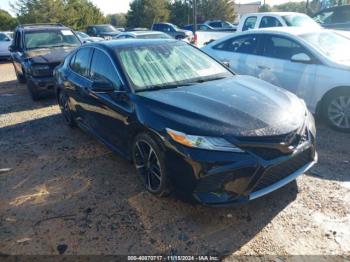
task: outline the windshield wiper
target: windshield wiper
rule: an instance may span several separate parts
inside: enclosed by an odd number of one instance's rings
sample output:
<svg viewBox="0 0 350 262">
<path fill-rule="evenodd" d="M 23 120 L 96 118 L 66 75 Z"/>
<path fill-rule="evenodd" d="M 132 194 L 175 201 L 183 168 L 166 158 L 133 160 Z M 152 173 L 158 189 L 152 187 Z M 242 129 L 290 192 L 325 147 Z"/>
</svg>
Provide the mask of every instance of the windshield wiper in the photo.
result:
<svg viewBox="0 0 350 262">
<path fill-rule="evenodd" d="M 214 77 L 216 78 L 201 79 L 194 81 L 194 83 L 202 83 L 212 81 L 219 80 L 227 78 L 228 77 Z"/>
<path fill-rule="evenodd" d="M 138 90 L 135 91 L 137 92 L 150 91 L 154 91 L 166 89 L 172 89 L 184 86 L 188 86 L 193 84 L 191 83 L 183 83 L 185 84 L 180 84 L 164 85 L 156 85 L 149 87 Z"/>
</svg>

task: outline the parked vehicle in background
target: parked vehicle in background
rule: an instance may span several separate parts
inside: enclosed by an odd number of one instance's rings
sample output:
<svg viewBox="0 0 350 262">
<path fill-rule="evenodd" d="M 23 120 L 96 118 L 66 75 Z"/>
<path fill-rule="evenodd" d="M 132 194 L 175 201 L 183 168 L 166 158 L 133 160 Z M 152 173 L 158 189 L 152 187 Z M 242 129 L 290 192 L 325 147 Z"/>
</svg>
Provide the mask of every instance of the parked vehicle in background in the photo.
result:
<svg viewBox="0 0 350 262">
<path fill-rule="evenodd" d="M 94 25 L 88 26 L 86 31 L 89 36 L 94 37 L 101 37 L 107 40 L 117 35 L 121 32 L 116 29 L 116 28 L 109 24 L 101 24 L 99 25 Z"/>
<path fill-rule="evenodd" d="M 216 29 L 208 25 L 204 24 L 197 24 L 197 28 L 196 31 L 216 31 Z M 188 30 L 194 32 L 194 26 L 193 24 L 190 24 L 186 25 L 182 27 L 184 30 Z M 218 29 L 217 31 L 219 31 Z"/>
<path fill-rule="evenodd" d="M 125 30 L 125 28 L 123 27 L 116 27 L 116 31 L 117 30 L 121 32 L 124 32 Z"/>
<path fill-rule="evenodd" d="M 232 33 L 232 31 L 219 28 L 214 28 L 206 24 L 199 24 L 198 23 L 196 32 L 194 37 L 195 41 L 194 42 L 196 46 L 200 48 L 209 43 L 225 36 Z M 183 27 L 184 29 L 193 31 L 194 33 L 194 26 L 191 24 Z"/>
<path fill-rule="evenodd" d="M 291 26 L 307 28 L 316 28 L 314 29 L 320 28 L 320 25 L 311 18 L 305 14 L 292 12 L 264 12 L 260 13 L 251 13 L 243 15 L 240 20 L 239 24 L 237 28 L 237 32 L 247 31 L 253 29 L 275 27 L 291 27 Z"/>
<path fill-rule="evenodd" d="M 313 117 L 308 111 L 303 101 L 287 91 L 252 77 L 236 75 L 224 66 L 192 46 L 181 41 L 169 40 L 133 40 L 106 41 L 87 44 L 70 54 L 60 66 L 55 69 L 58 102 L 68 126 L 78 125 L 94 135 L 113 150 L 132 160 L 140 179 L 148 191 L 158 196 L 165 196 L 173 189 L 180 190 L 189 196 L 206 205 L 220 205 L 248 201 L 265 195 L 287 184 L 306 171 L 318 160 L 315 148 L 315 125 Z"/>
<path fill-rule="evenodd" d="M 130 38 L 143 39 L 172 39 L 172 37 L 162 32 L 156 31 L 129 31 L 131 32 L 126 32 L 122 33 L 112 39 L 126 39 Z"/>
<path fill-rule="evenodd" d="M 12 57 L 13 63 L 17 78 L 20 83 L 26 83 L 31 96 L 33 100 L 38 100 L 43 93 L 54 90 L 54 85 L 53 72 L 54 68 L 62 62 L 65 56 L 75 48 L 81 45 L 81 43 L 79 39 L 71 29 L 60 24 L 30 24 L 28 25 L 20 25 L 15 29 L 14 40 L 12 44 L 9 48 Z"/>
<path fill-rule="evenodd" d="M 341 6 L 336 6 L 322 10 L 313 16 L 313 19 L 321 25 L 322 27 L 327 28 L 341 30 L 345 30 L 350 31 L 350 5 L 345 5 Z"/>
<path fill-rule="evenodd" d="M 9 59 L 11 56 L 11 54 L 9 50 L 8 49 L 12 42 L 12 38 L 9 33 L 5 32 L 0 32 L 0 59 Z"/>
<path fill-rule="evenodd" d="M 231 23 L 227 21 L 218 20 L 215 20 L 211 21 L 206 21 L 204 24 L 208 25 L 213 28 L 217 30 L 222 30 L 235 32 L 237 30 L 237 26 L 232 24 Z"/>
<path fill-rule="evenodd" d="M 192 31 L 180 29 L 176 25 L 169 23 L 155 23 L 154 25 L 153 23 L 152 30 L 155 31 L 160 31 L 165 33 L 169 35 L 178 40 L 182 40 L 184 39 L 190 42 L 194 41 L 193 40 L 193 35 Z"/>
<path fill-rule="evenodd" d="M 310 29 L 298 27 L 276 28 L 253 30 L 226 37 L 204 47 L 203 51 L 222 61 L 227 61 L 232 69 L 239 74 L 252 75 L 293 92 L 304 99 L 311 112 L 322 115 L 329 125 L 338 130 L 350 132 L 350 54 L 349 50 L 350 40 L 334 31 L 321 29 Z"/>
<path fill-rule="evenodd" d="M 99 41 L 103 41 L 104 39 L 105 38 L 97 37 L 91 37 L 85 33 L 80 31 L 75 31 L 75 33 L 79 38 L 82 43 L 95 42 Z"/>
</svg>

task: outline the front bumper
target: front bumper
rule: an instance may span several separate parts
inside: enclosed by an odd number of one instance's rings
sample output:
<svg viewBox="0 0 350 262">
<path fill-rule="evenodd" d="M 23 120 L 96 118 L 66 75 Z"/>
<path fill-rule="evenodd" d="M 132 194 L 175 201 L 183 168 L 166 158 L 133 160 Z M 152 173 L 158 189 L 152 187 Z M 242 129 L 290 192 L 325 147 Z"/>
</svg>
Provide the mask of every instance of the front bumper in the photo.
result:
<svg viewBox="0 0 350 262">
<path fill-rule="evenodd" d="M 29 81 L 31 81 L 35 86 L 37 91 L 40 92 L 54 92 L 55 86 L 55 80 L 53 76 L 45 77 L 39 77 L 29 76 Z"/>
<path fill-rule="evenodd" d="M 315 147 L 315 140 L 312 136 L 308 141 L 301 143 L 291 154 L 269 155 L 267 160 L 249 150 L 244 153 L 217 152 L 185 148 L 180 149 L 172 147 L 169 157 L 168 169 L 172 180 L 177 188 L 179 188 L 188 193 L 196 200 L 202 204 L 213 206 L 224 206 L 232 204 L 243 203 L 256 199 L 272 192 L 286 185 L 308 170 L 316 163 L 318 159 Z"/>
</svg>

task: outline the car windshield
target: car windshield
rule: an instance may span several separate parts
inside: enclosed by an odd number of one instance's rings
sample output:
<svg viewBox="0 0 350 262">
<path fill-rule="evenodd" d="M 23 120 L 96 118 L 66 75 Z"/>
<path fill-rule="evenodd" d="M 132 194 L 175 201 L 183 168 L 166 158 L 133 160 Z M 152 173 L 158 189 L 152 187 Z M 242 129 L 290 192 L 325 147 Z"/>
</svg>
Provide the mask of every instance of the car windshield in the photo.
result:
<svg viewBox="0 0 350 262">
<path fill-rule="evenodd" d="M 172 39 L 172 37 L 166 34 L 161 34 L 155 33 L 153 34 L 142 34 L 137 36 L 137 38 L 142 39 Z"/>
<path fill-rule="evenodd" d="M 350 61 L 350 52 L 348 52 L 350 44 L 350 39 L 344 36 L 334 32 L 330 31 L 323 31 L 325 32 L 312 33 L 301 35 L 302 40 L 303 39 L 313 46 L 325 55 L 334 61 L 339 62 Z"/>
<path fill-rule="evenodd" d="M 49 30 L 51 31 L 46 30 L 40 31 L 26 32 L 25 37 L 25 45 L 26 49 L 52 48 L 53 47 L 65 47 L 63 46 L 72 47 L 79 46 L 80 42 L 76 36 L 75 36 L 71 30 L 65 29 L 60 30 Z"/>
<path fill-rule="evenodd" d="M 89 38 L 89 35 L 88 35 L 83 32 L 76 32 L 77 35 L 82 38 Z"/>
<path fill-rule="evenodd" d="M 95 26 L 98 31 L 103 33 L 104 32 L 117 32 L 116 28 L 115 28 L 111 25 L 101 25 L 99 26 Z"/>
<path fill-rule="evenodd" d="M 314 20 L 309 17 L 305 15 L 284 15 L 286 16 L 282 16 L 282 17 L 288 26 L 307 27 L 315 27 L 319 28 L 320 27 Z"/>
<path fill-rule="evenodd" d="M 145 46 L 127 47 L 121 49 L 117 51 L 121 63 L 133 86 L 136 91 L 141 91 L 176 87 L 197 82 L 208 81 L 231 76 L 233 74 L 223 66 L 205 54 L 193 47 L 183 43 L 161 44 Z"/>
</svg>

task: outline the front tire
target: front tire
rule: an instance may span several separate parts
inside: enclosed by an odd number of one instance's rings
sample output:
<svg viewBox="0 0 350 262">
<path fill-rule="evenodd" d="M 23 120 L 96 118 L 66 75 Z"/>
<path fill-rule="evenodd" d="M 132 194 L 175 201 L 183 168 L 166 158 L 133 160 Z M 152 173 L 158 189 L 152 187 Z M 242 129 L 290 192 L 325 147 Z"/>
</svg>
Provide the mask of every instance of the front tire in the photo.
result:
<svg viewBox="0 0 350 262">
<path fill-rule="evenodd" d="M 27 87 L 31 97 L 33 101 L 37 101 L 41 98 L 36 86 L 31 80 L 27 79 Z"/>
<path fill-rule="evenodd" d="M 324 102 L 323 111 L 322 115 L 328 125 L 332 128 L 339 131 L 346 132 L 350 132 L 350 90 L 339 90 L 330 95 L 326 98 Z"/>
<path fill-rule="evenodd" d="M 17 79 L 20 84 L 25 84 L 26 82 L 26 78 L 24 74 L 20 74 L 16 69 L 15 67 L 15 71 Z"/>
<path fill-rule="evenodd" d="M 62 91 L 58 93 L 58 103 L 62 114 L 65 120 L 67 125 L 72 128 L 76 126 L 76 122 L 75 121 L 72 113 L 70 109 L 69 102 L 69 96 Z"/>
<path fill-rule="evenodd" d="M 137 135 L 133 142 L 132 149 L 133 162 L 137 171 L 138 175 L 146 189 L 151 193 L 159 197 L 164 197 L 170 193 L 170 185 L 165 163 L 164 153 L 156 140 L 150 135 L 146 133 L 141 134 Z"/>
</svg>

